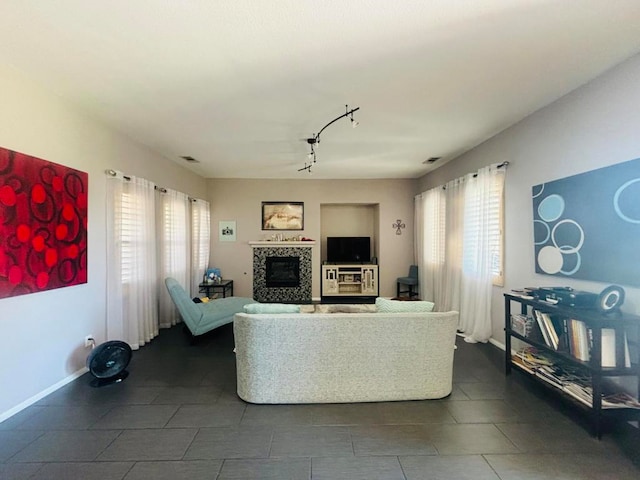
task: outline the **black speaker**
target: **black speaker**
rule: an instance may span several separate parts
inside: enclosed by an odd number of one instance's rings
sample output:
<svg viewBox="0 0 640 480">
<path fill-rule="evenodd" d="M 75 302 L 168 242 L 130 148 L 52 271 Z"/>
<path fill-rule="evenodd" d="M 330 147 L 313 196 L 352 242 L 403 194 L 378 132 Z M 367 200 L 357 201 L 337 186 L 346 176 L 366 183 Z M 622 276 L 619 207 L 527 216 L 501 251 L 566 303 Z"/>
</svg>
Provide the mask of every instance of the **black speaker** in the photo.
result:
<svg viewBox="0 0 640 480">
<path fill-rule="evenodd" d="M 611 285 L 603 290 L 598 296 L 597 307 L 601 312 L 606 313 L 616 310 L 623 304 L 625 296 L 625 292 L 623 288 L 615 285 Z"/>
</svg>

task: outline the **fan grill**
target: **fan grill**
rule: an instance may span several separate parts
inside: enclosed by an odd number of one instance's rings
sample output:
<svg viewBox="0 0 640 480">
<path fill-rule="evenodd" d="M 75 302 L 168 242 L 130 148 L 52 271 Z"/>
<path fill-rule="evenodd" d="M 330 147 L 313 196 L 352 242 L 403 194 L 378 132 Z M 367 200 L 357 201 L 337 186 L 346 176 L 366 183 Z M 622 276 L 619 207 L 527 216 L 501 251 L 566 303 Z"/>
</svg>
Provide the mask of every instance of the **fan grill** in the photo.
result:
<svg viewBox="0 0 640 480">
<path fill-rule="evenodd" d="M 120 341 L 110 341 L 100 345 L 94 349 L 87 359 L 87 366 L 90 372 L 96 379 L 90 383 L 93 386 L 101 386 L 121 381 L 129 375 L 126 369 L 131 359 L 132 351 L 130 347 L 127 343 Z"/>
</svg>

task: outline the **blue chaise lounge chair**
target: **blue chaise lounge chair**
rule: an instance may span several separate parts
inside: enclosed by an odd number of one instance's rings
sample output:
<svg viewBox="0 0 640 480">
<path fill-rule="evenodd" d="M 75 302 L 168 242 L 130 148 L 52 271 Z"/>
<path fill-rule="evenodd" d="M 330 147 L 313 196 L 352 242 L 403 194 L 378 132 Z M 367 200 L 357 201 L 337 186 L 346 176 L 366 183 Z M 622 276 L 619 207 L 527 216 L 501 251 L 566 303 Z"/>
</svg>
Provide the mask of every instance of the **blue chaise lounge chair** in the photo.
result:
<svg viewBox="0 0 640 480">
<path fill-rule="evenodd" d="M 244 297 L 230 297 L 212 300 L 205 303 L 194 303 L 180 284 L 174 278 L 168 277 L 165 280 L 165 284 L 172 299 L 182 319 L 192 335 L 197 336 L 201 335 L 221 326 L 232 322 L 235 314 L 243 311 L 243 305 L 256 302 L 253 299 Z"/>
</svg>

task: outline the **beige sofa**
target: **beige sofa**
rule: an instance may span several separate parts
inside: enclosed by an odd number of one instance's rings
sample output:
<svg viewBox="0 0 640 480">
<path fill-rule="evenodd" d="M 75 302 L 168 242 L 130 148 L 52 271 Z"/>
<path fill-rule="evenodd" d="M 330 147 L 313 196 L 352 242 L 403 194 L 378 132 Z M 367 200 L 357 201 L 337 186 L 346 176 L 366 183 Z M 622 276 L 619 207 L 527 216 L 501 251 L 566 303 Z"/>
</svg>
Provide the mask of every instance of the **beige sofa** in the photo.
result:
<svg viewBox="0 0 640 480">
<path fill-rule="evenodd" d="M 301 403 L 330 403 L 436 399 L 449 395 L 452 389 L 453 360 L 458 312 L 433 313 L 344 313 L 236 314 L 234 319 L 237 371 L 237 390 L 239 397 L 248 402 L 262 404 Z"/>
</svg>

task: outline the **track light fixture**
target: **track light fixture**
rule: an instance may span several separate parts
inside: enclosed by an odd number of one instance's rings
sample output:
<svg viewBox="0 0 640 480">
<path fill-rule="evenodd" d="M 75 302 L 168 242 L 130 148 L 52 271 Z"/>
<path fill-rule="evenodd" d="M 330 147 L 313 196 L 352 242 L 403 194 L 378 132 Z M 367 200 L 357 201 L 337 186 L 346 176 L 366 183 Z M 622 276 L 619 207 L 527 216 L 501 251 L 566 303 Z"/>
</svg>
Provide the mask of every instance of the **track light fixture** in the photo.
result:
<svg viewBox="0 0 640 480">
<path fill-rule="evenodd" d="M 338 120 L 342 118 L 349 117 L 352 127 L 355 128 L 360 124 L 353 117 L 354 112 L 359 111 L 359 106 L 350 110 L 349 109 L 348 105 L 345 105 L 346 113 L 339 116 L 329 122 L 316 134 L 311 137 L 306 139 L 306 141 L 309 145 L 310 151 L 307 157 L 308 158 L 303 168 L 298 169 L 298 171 L 308 171 L 311 175 L 311 168 L 316 162 L 316 149 L 318 148 L 320 141 L 320 135 L 325 129 Z"/>
</svg>

